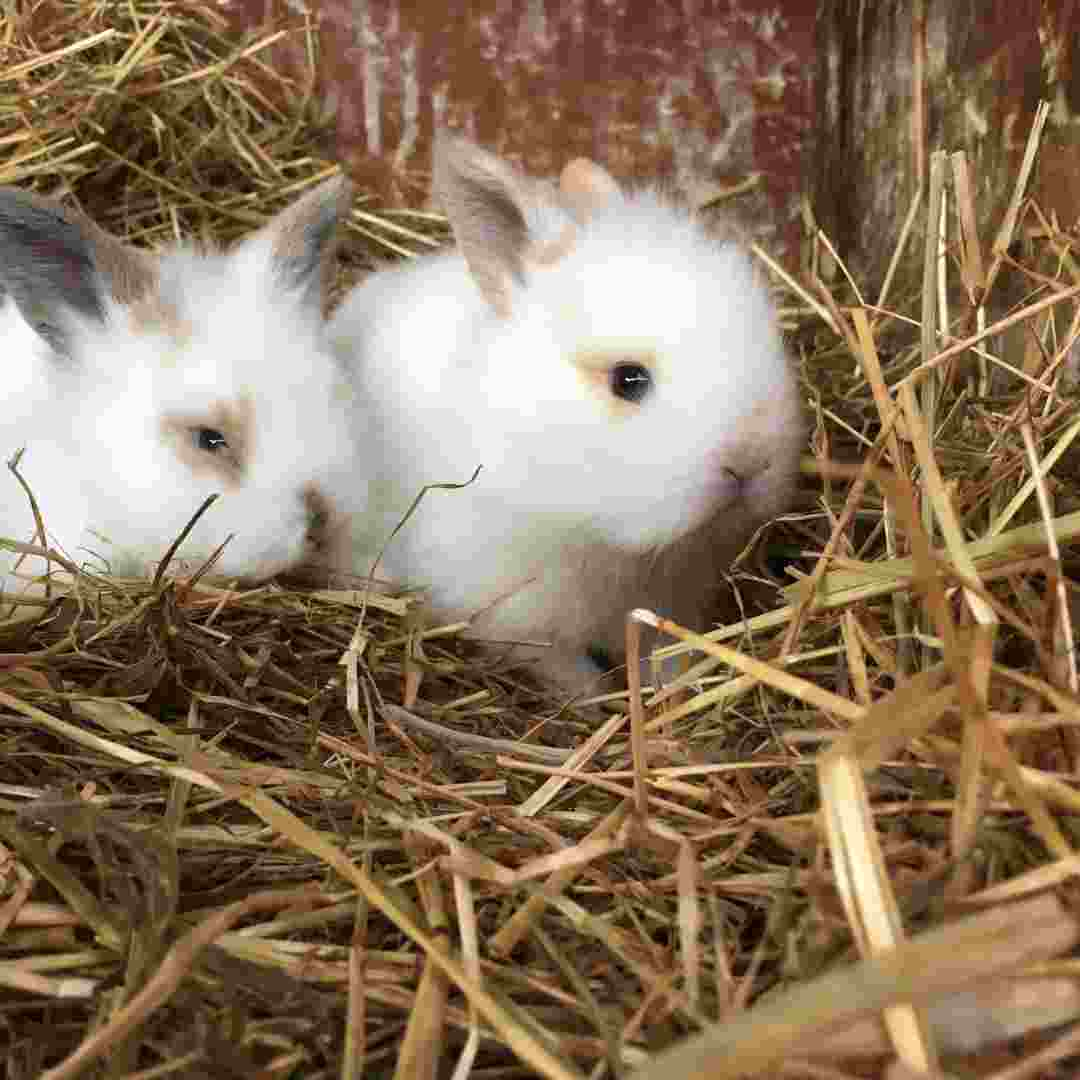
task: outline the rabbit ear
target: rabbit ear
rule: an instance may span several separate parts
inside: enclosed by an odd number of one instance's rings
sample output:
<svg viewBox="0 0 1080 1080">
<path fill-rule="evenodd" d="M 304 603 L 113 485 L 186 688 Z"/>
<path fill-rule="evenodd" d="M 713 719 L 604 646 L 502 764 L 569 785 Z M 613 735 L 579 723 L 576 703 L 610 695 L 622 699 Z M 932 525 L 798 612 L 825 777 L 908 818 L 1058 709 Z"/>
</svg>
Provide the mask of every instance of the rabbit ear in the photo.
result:
<svg viewBox="0 0 1080 1080">
<path fill-rule="evenodd" d="M 151 259 L 103 232 L 78 212 L 35 194 L 4 186 L 0 190 L 0 294 L 9 291 L 24 318 L 57 353 L 68 353 L 73 325 L 72 314 L 103 323 L 108 296 L 127 304 L 154 288 L 156 275 Z"/>
<path fill-rule="evenodd" d="M 353 188 L 346 175 L 338 174 L 314 188 L 269 221 L 254 237 L 255 242 L 269 242 L 274 271 L 290 288 L 300 291 L 305 303 L 321 305 L 329 290 L 334 276 L 338 227 L 351 211 Z"/>
<path fill-rule="evenodd" d="M 511 312 L 513 284 L 522 282 L 524 260 L 530 246 L 530 231 L 526 213 L 537 198 L 536 183 L 502 159 L 460 136 L 443 133 L 436 137 L 433 158 L 433 191 L 449 219 L 455 238 L 481 293 L 499 315 L 506 317 Z"/>
<path fill-rule="evenodd" d="M 580 223 L 584 223 L 592 213 L 611 202 L 622 198 L 621 188 L 608 171 L 588 158 L 576 158 L 565 166 L 559 179 L 559 192 L 567 208 Z"/>
</svg>

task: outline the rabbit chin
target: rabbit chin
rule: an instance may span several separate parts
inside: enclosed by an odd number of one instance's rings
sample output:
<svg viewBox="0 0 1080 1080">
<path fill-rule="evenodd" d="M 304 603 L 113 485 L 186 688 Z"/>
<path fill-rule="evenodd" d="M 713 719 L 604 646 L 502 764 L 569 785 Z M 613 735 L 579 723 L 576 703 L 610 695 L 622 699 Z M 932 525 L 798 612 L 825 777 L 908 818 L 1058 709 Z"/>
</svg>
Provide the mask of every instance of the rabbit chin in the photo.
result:
<svg viewBox="0 0 1080 1080">
<path fill-rule="evenodd" d="M 685 479 L 671 482 L 661 497 L 636 500 L 633 507 L 623 505 L 599 521 L 599 534 L 609 543 L 628 552 L 641 552 L 664 547 L 721 515 L 730 515 L 732 530 L 743 530 L 750 520 L 767 516 L 774 499 L 759 500 L 757 485 L 742 484 L 728 472 L 707 470 L 692 483 Z"/>
<path fill-rule="evenodd" d="M 266 535 L 255 535 L 255 543 L 244 544 L 239 534 L 234 534 L 213 566 L 211 576 L 217 578 L 228 578 L 254 583 L 266 580 L 293 567 L 302 561 L 309 548 L 307 527 L 303 520 L 288 525 L 288 532 L 275 542 L 266 544 Z M 200 565 L 215 548 L 207 546 L 198 550 Z M 194 551 L 186 552 L 182 546 L 180 552 L 187 564 L 191 564 Z"/>
<path fill-rule="evenodd" d="M 218 549 L 223 548 L 209 572 L 212 579 L 229 579 L 251 582 L 263 581 L 299 563 L 308 551 L 309 541 L 307 517 L 302 508 L 285 520 L 260 521 L 254 514 L 225 513 L 215 516 L 213 506 L 206 512 L 212 522 L 205 525 L 200 521 L 178 548 L 170 563 L 170 573 L 192 573 L 200 569 Z M 110 544 L 103 539 L 84 544 L 106 561 L 112 573 L 143 576 L 153 573 L 172 542 L 158 532 L 131 548 Z M 174 536 L 179 536 L 185 523 L 179 523 Z"/>
<path fill-rule="evenodd" d="M 268 516 L 265 505 L 259 510 L 242 498 L 233 502 L 227 494 L 210 506 L 177 548 L 169 562 L 170 575 L 196 573 L 221 548 L 209 574 L 212 579 L 262 581 L 298 563 L 308 550 L 308 514 L 301 499 L 288 509 L 277 508 Z M 45 523 L 52 545 L 74 563 L 92 573 L 105 573 L 123 577 L 150 577 L 199 507 L 202 498 L 182 499 L 183 513 L 172 507 L 137 506 L 134 501 L 79 518 L 45 508 Z"/>
</svg>

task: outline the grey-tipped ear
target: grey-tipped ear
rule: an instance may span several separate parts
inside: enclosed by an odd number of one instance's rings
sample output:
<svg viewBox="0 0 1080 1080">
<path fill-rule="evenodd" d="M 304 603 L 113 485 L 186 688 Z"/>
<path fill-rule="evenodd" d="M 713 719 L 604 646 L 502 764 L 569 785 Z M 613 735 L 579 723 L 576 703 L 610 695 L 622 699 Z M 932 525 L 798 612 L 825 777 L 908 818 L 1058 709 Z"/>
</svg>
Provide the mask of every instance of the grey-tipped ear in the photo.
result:
<svg viewBox="0 0 1080 1080">
<path fill-rule="evenodd" d="M 274 269 L 288 287 L 301 291 L 305 302 L 321 305 L 333 283 L 339 225 L 347 218 L 352 206 L 353 186 L 346 176 L 339 174 L 315 187 L 269 221 L 257 235 L 269 239 Z"/>
<path fill-rule="evenodd" d="M 511 312 L 513 285 L 523 281 L 523 261 L 530 244 L 530 233 L 526 210 L 536 197 L 537 184 L 502 159 L 463 137 L 445 132 L 436 136 L 433 155 L 433 193 L 449 219 L 455 238 L 481 293 L 498 314 L 505 317 Z"/>
<path fill-rule="evenodd" d="M 24 318 L 56 352 L 66 353 L 73 326 L 72 313 L 90 321 L 104 322 L 107 295 L 128 303 L 154 286 L 155 274 L 151 260 L 105 233 L 78 212 L 41 196 L 12 187 L 0 187 L 0 292 L 10 293 Z"/>
<path fill-rule="evenodd" d="M 104 293 L 92 247 L 77 217 L 57 203 L 12 187 L 2 187 L 0 191 L 0 284 L 13 298 L 23 317 L 55 350 L 65 351 L 70 312 L 75 312 L 85 318 L 100 321 L 104 319 Z"/>
</svg>

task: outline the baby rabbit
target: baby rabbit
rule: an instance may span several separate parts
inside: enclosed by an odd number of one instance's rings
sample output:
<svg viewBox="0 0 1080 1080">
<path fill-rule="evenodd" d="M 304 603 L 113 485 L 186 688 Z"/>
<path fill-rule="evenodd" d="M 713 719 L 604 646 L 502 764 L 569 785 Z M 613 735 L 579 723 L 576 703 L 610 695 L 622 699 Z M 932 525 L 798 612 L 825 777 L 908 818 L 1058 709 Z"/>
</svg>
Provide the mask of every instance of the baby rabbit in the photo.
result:
<svg viewBox="0 0 1080 1080">
<path fill-rule="evenodd" d="M 357 510 L 353 571 L 364 574 L 424 484 L 466 480 L 482 465 L 477 481 L 460 491 L 433 490 L 386 549 L 378 574 L 399 582 L 430 587 L 430 603 L 442 616 L 471 616 L 474 637 L 552 643 L 540 656 L 543 672 L 567 689 L 579 689 L 600 670 L 588 655 L 621 655 L 627 610 L 643 605 L 702 629 L 715 583 L 755 527 L 781 510 L 791 493 L 803 433 L 798 396 L 768 297 L 746 254 L 735 243 L 710 240 L 694 217 L 649 188 L 625 193 L 603 167 L 582 159 L 569 164 L 556 185 L 526 177 L 507 162 L 460 137 L 442 135 L 434 148 L 434 192 L 450 219 L 458 249 L 373 274 L 349 295 L 330 322 L 329 336 L 353 372 L 364 468 L 371 470 L 370 500 Z"/>
<path fill-rule="evenodd" d="M 310 525 L 330 526 L 329 492 L 353 458 L 347 403 L 352 388 L 324 340 L 323 291 L 332 267 L 337 227 L 352 202 L 350 184 L 339 176 L 316 187 L 227 254 L 180 247 L 159 255 L 125 246 L 71 208 L 14 188 L 0 188 L 0 351 L 4 355 L 0 444 L 4 462 L 25 445 L 20 471 L 38 501 L 50 544 L 78 564 L 123 575 L 151 571 L 207 496 L 221 493 L 178 551 L 178 560 L 194 568 L 233 533 L 214 572 L 231 577 L 263 578 L 295 564 L 310 553 Z M 28 498 L 11 471 L 0 465 L 0 537 L 31 542 L 35 525 Z M 47 567 L 44 559 L 22 558 L 17 580 L 11 573 L 19 556 L 0 552 L 0 580 L 7 600 Z"/>
</svg>

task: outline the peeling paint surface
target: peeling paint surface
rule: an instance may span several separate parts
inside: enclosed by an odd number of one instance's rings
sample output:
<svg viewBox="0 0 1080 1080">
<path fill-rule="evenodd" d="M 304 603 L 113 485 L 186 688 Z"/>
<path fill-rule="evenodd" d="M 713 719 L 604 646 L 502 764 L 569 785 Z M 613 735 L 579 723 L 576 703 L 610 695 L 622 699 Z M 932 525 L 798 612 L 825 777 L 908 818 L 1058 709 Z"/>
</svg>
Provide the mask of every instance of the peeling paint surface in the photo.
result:
<svg viewBox="0 0 1080 1080">
<path fill-rule="evenodd" d="M 289 0 L 289 8 L 307 10 L 320 18 L 324 100 L 335 108 L 337 150 L 358 182 L 395 201 L 417 204 L 426 197 L 432 131 L 444 123 L 461 129 L 538 173 L 555 173 L 568 159 L 582 154 L 601 160 L 620 178 L 661 178 L 697 199 L 755 178 L 735 206 L 775 252 L 794 252 L 810 125 L 816 2 L 764 0 L 472 0 L 438 4 L 406 0 Z M 268 0 L 232 0 L 227 6 L 241 23 L 253 26 L 267 17 Z"/>
<path fill-rule="evenodd" d="M 1036 104 L 1043 97 L 1054 103 L 1031 191 L 1066 229 L 1080 224 L 1080 2 L 1076 0 L 646 0 L 455 0 L 441 5 L 421 0 L 283 0 L 289 7 L 320 19 L 322 100 L 334 109 L 337 150 L 358 182 L 387 199 L 417 205 L 427 199 L 431 132 L 444 123 L 464 130 L 539 173 L 552 173 L 577 154 L 595 157 L 622 178 L 666 179 L 698 198 L 753 180 L 733 205 L 771 250 L 795 264 L 798 253 L 800 196 L 809 191 L 817 219 L 856 274 L 880 280 L 916 187 L 914 164 L 935 148 L 967 152 L 981 221 L 994 222 L 1009 196 Z M 914 43 L 918 10 L 924 10 L 924 144 L 916 147 Z M 221 0 L 239 24 L 256 25 L 282 10 L 282 0 Z"/>
</svg>

